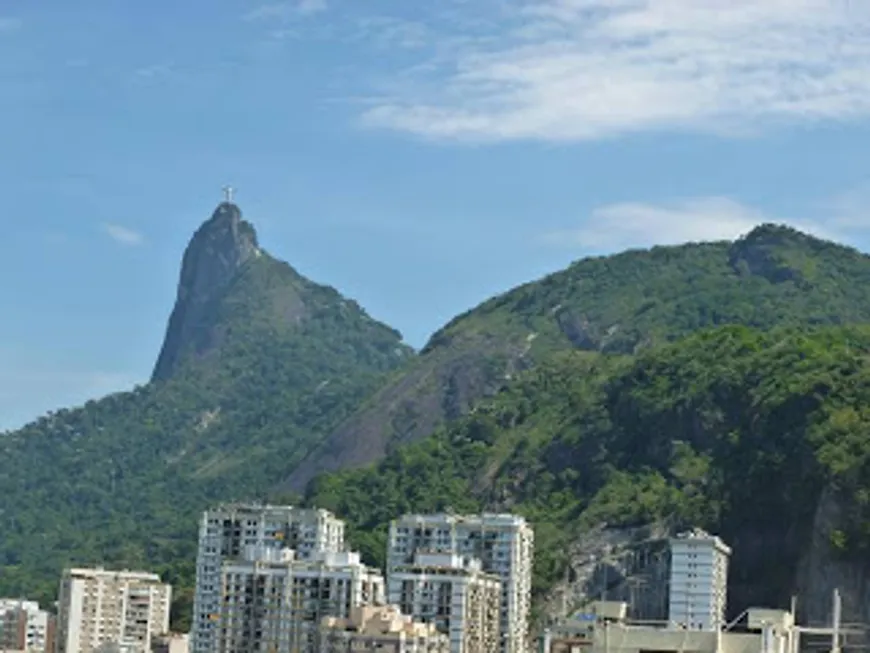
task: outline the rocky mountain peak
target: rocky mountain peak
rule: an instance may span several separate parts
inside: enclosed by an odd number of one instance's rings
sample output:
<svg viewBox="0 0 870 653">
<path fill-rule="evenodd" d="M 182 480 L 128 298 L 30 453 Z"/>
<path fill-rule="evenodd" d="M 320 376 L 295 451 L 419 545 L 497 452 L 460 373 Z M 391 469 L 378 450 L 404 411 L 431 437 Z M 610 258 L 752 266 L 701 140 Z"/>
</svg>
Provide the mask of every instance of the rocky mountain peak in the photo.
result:
<svg viewBox="0 0 870 653">
<path fill-rule="evenodd" d="M 180 359 L 198 326 L 202 323 L 205 308 L 211 299 L 226 289 L 246 263 L 260 254 L 256 233 L 252 225 L 244 221 L 239 207 L 232 202 L 223 202 L 216 209 L 209 220 L 200 226 L 193 236 L 184 253 L 176 302 L 170 318 L 163 346 L 153 373 L 152 380 L 163 380 L 172 376 Z"/>
</svg>

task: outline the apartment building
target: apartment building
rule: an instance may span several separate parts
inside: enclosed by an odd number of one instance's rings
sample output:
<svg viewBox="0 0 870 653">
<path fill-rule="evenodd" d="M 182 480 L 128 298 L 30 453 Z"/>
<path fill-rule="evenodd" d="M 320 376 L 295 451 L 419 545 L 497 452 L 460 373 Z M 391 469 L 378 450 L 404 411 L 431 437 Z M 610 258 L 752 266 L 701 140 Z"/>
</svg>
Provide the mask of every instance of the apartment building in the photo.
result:
<svg viewBox="0 0 870 653">
<path fill-rule="evenodd" d="M 437 631 L 434 624 L 415 621 L 410 617 L 401 613 L 395 605 L 386 606 L 364 606 L 352 608 L 349 618 L 326 617 L 322 620 L 318 637 L 318 653 L 450 653 L 450 643 L 447 636 Z"/>
<path fill-rule="evenodd" d="M 716 631 L 724 625 L 726 613 L 728 564 L 731 550 L 721 539 L 698 529 L 680 534 L 670 541 L 671 559 L 669 594 L 669 620 L 690 630 Z"/>
<path fill-rule="evenodd" d="M 216 625 L 216 653 L 300 653 L 316 651 L 318 629 L 324 617 L 348 618 L 355 607 L 384 604 L 385 584 L 381 572 L 362 565 L 358 553 L 322 551 L 313 553 L 307 558 L 297 559 L 293 550 L 250 545 L 245 550 L 241 559 L 224 563 L 222 573 L 222 601 Z"/>
<path fill-rule="evenodd" d="M 191 640 L 191 653 L 214 653 L 216 642 L 215 626 L 221 607 L 221 576 L 224 562 L 239 560 L 246 547 L 294 550 L 296 559 L 306 559 L 318 552 L 341 552 L 344 548 L 344 523 L 325 510 L 303 509 L 291 506 L 277 506 L 254 504 L 230 504 L 220 506 L 203 514 L 200 525 L 197 561 L 197 574 Z"/>
<path fill-rule="evenodd" d="M 0 599 L 0 651 L 24 651 L 28 653 L 53 653 L 54 647 L 55 618 L 46 611 L 42 610 L 37 602 L 17 599 Z"/>
<path fill-rule="evenodd" d="M 400 567 L 413 564 L 416 553 L 451 553 L 480 560 L 483 571 L 497 575 L 501 581 L 500 623 L 502 653 L 526 653 L 529 649 L 529 612 L 531 605 L 531 592 L 534 537 L 533 530 L 524 518 L 515 515 L 484 513 L 485 514 L 463 516 L 450 514 L 406 515 L 392 522 L 387 547 L 387 575 L 389 584 L 392 574 Z"/>
<path fill-rule="evenodd" d="M 168 631 L 171 599 L 171 587 L 161 582 L 159 575 L 143 572 L 96 569 L 69 569 L 64 572 L 59 590 L 56 653 L 91 653 L 99 649 L 115 648 L 122 653 L 146 653 L 150 651 L 152 637 Z"/>
<path fill-rule="evenodd" d="M 501 597 L 501 581 L 497 575 L 484 572 L 479 560 L 452 553 L 429 553 L 417 552 L 411 564 L 396 567 L 390 574 L 388 581 L 388 601 L 398 606 L 403 613 L 423 622 L 433 624 L 438 631 L 448 636 L 451 653 L 498 653 L 501 645 L 500 613 Z"/>
</svg>

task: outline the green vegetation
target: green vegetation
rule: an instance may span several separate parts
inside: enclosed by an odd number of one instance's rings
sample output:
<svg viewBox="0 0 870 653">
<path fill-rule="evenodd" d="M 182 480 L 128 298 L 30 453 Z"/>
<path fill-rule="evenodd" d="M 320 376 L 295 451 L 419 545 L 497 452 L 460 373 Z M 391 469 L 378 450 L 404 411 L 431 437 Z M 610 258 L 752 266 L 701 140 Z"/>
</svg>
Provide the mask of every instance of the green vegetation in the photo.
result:
<svg viewBox="0 0 870 653">
<path fill-rule="evenodd" d="M 847 516 L 827 538 L 841 556 L 870 552 L 870 479 L 868 463 L 867 329 L 842 325 L 870 322 L 870 259 L 857 252 L 780 227 L 764 226 L 740 241 L 654 249 L 580 261 L 568 269 L 490 300 L 437 332 L 421 356 L 413 357 L 396 332 L 372 320 L 356 305 L 266 255 L 252 257 L 224 288 L 201 305 L 169 379 L 51 414 L 0 440 L 0 593 L 51 600 L 64 565 L 97 563 L 156 569 L 177 586 L 175 625 L 183 628 L 189 615 L 198 513 L 219 500 L 279 498 L 294 470 L 317 469 L 322 453 L 339 466 L 379 461 L 376 466 L 317 478 L 305 499 L 333 509 L 350 521 L 350 537 L 371 562 L 382 559 L 384 530 L 390 517 L 406 511 L 516 509 L 534 521 L 537 533 L 536 592 L 543 593 L 561 572 L 567 543 L 594 524 L 630 525 L 659 519 L 714 528 L 735 544 L 735 603 L 776 603 L 789 581 L 823 488 L 840 497 Z"/>
<path fill-rule="evenodd" d="M 562 573 L 567 542 L 597 524 L 632 526 L 663 519 L 675 527 L 697 525 L 713 529 L 735 543 L 755 538 L 767 543 L 748 552 L 735 550 L 735 578 L 750 580 L 736 604 L 776 604 L 787 597 L 797 558 L 807 542 L 821 490 L 832 487 L 839 494 L 849 517 L 832 536 L 844 555 L 864 555 L 870 542 L 870 409 L 870 327 L 754 330 L 743 327 L 722 327 L 644 353 L 636 358 L 581 353 L 561 354 L 535 368 L 496 397 L 479 405 L 473 413 L 415 444 L 398 448 L 373 468 L 343 472 L 321 478 L 312 486 L 307 501 L 333 509 L 351 522 L 351 538 L 373 562 L 379 562 L 389 517 L 405 511 L 512 509 L 534 520 L 537 532 L 536 589 L 540 594 Z"/>
<path fill-rule="evenodd" d="M 434 336 L 406 372 L 359 411 L 330 443 L 330 451 L 342 450 L 355 442 L 372 442 L 371 451 L 379 453 L 385 448 L 381 441 L 404 442 L 428 436 L 437 424 L 474 405 L 475 401 L 503 385 L 505 372 L 521 369 L 558 351 L 573 349 L 628 354 L 678 339 L 703 328 L 735 324 L 767 329 L 779 326 L 870 323 L 870 258 L 853 249 L 813 238 L 786 227 L 763 225 L 736 242 L 703 243 L 625 252 L 614 256 L 583 259 L 564 270 L 509 291 L 454 319 Z M 464 365 L 456 363 L 480 358 L 483 352 L 489 361 L 499 361 L 485 372 L 482 364 Z M 414 379 L 437 379 L 434 389 L 407 381 Z M 410 427 L 400 417 L 402 412 L 417 415 Z M 453 387 L 463 388 L 457 399 L 450 394 Z"/>
<path fill-rule="evenodd" d="M 199 358 L 191 356 L 171 379 L 49 415 L 16 432 L 0 437 L 0 595 L 26 595 L 48 600 L 54 596 L 62 567 L 99 563 L 136 568 L 155 568 L 179 586 L 175 624 L 182 626 L 189 615 L 190 589 L 193 581 L 198 513 L 217 500 L 265 497 L 273 485 L 377 387 L 382 376 L 402 364 L 410 353 L 396 332 L 374 321 L 332 289 L 312 284 L 283 263 L 264 255 L 249 262 L 232 284 L 211 303 L 208 325 L 221 342 Z"/>
</svg>

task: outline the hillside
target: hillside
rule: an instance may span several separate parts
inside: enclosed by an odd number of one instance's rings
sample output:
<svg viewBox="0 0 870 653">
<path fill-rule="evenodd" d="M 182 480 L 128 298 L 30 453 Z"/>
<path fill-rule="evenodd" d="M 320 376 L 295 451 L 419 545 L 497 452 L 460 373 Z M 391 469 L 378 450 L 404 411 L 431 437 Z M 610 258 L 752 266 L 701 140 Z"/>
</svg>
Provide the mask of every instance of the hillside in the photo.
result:
<svg viewBox="0 0 870 653">
<path fill-rule="evenodd" d="M 393 445 L 422 438 L 444 421 L 465 413 L 477 400 L 498 390 L 512 375 L 554 352 L 572 349 L 630 354 L 713 325 L 740 324 L 766 329 L 778 325 L 855 323 L 870 321 L 870 258 L 852 249 L 811 237 L 784 226 L 762 225 L 737 242 L 704 243 L 626 252 L 614 256 L 582 259 L 566 269 L 493 298 L 457 318 L 435 333 L 414 363 L 345 422 L 289 476 L 285 486 L 299 493 L 317 473 L 377 462 Z"/>
<path fill-rule="evenodd" d="M 626 527 L 662 522 L 672 528 L 699 525 L 721 534 L 735 549 L 730 580 L 732 610 L 752 605 L 787 606 L 791 592 L 798 589 L 806 603 L 828 605 L 829 582 L 859 588 L 846 598 L 852 610 L 866 607 L 861 589 L 870 578 L 866 558 L 870 542 L 870 327 L 780 328 L 765 332 L 729 325 L 693 335 L 674 344 L 659 346 L 636 357 L 578 352 L 555 354 L 466 416 L 414 444 L 399 447 L 374 467 L 322 476 L 311 486 L 307 501 L 332 509 L 349 520 L 351 540 L 374 562 L 382 557 L 385 530 L 392 515 L 410 511 L 513 510 L 533 519 L 536 529 L 535 593 L 539 602 L 564 571 L 573 539 L 597 526 Z"/>
<path fill-rule="evenodd" d="M 401 366 L 411 354 L 396 331 L 371 319 L 360 307 L 331 288 L 315 284 L 259 248 L 253 227 L 242 220 L 237 206 L 223 203 L 193 237 L 186 251 L 176 303 L 153 381 L 130 392 L 113 395 L 75 409 L 58 411 L 0 439 L 0 595 L 53 597 L 63 565 L 98 563 L 156 568 L 181 585 L 177 614 L 184 615 L 185 591 L 191 587 L 198 513 L 215 500 L 260 498 L 315 444 L 347 417 L 381 382 L 383 375 Z"/>
</svg>

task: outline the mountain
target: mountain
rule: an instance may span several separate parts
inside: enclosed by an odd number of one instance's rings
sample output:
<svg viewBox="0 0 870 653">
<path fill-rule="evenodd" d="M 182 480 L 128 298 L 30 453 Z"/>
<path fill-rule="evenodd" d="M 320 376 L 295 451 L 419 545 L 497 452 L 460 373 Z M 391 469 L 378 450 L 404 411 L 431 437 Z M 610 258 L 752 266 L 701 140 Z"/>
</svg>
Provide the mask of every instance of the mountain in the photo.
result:
<svg viewBox="0 0 870 653">
<path fill-rule="evenodd" d="M 778 325 L 855 323 L 870 321 L 870 258 L 856 250 L 808 236 L 789 227 L 764 224 L 735 242 L 699 243 L 626 252 L 613 256 L 582 259 L 566 269 L 493 298 L 457 318 L 435 333 L 412 365 L 372 397 L 299 465 L 281 487 L 301 493 L 316 474 L 379 461 L 394 446 L 424 437 L 444 421 L 463 415 L 476 401 L 497 391 L 514 375 L 555 351 L 578 350 L 631 354 L 710 326 L 740 324 L 766 329 Z"/>
<path fill-rule="evenodd" d="M 59 572 L 66 565 L 99 563 L 159 569 L 180 586 L 176 615 L 182 615 L 192 579 L 198 513 L 213 501 L 262 497 L 312 448 L 413 355 L 398 332 L 372 319 L 355 303 L 328 287 L 316 284 L 260 248 L 254 230 L 234 204 L 223 203 L 195 234 L 184 255 L 177 299 L 152 381 L 130 392 L 112 395 L 75 409 L 57 411 L 0 438 L 0 595 L 54 596 Z"/>
<path fill-rule="evenodd" d="M 580 547 L 601 537 L 601 545 L 591 551 L 610 568 L 617 562 L 610 542 L 619 536 L 630 545 L 641 527 L 668 532 L 699 525 L 721 535 L 733 548 L 729 604 L 734 616 L 749 605 L 785 607 L 795 592 L 806 618 L 820 622 L 828 618 L 830 591 L 838 586 L 844 594 L 845 621 L 866 622 L 870 614 L 865 591 L 870 578 L 870 360 L 870 326 L 777 328 L 767 331 L 727 325 L 693 334 L 675 343 L 656 346 L 634 356 L 573 351 L 552 354 L 492 398 L 477 404 L 471 414 L 441 428 L 425 439 L 395 448 L 376 466 L 321 476 L 309 487 L 307 502 L 334 510 L 349 521 L 350 541 L 374 561 L 382 560 L 386 528 L 393 515 L 411 511 L 511 510 L 530 517 L 536 528 L 535 595 L 539 607 L 562 578 L 578 578 L 591 553 L 576 554 Z M 586 588 L 569 608 L 601 595 Z"/>
</svg>

